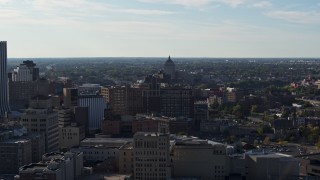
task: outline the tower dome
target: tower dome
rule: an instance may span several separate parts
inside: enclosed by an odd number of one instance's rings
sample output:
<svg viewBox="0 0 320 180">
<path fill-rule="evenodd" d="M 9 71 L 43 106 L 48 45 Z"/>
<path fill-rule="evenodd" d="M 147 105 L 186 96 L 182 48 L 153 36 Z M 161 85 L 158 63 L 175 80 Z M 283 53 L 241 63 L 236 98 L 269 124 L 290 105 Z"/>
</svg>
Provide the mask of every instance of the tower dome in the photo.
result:
<svg viewBox="0 0 320 180">
<path fill-rule="evenodd" d="M 165 63 L 164 66 L 164 73 L 168 75 L 170 75 L 171 79 L 175 79 L 175 65 L 173 61 L 172 62 L 170 55 L 169 57 Z"/>
</svg>

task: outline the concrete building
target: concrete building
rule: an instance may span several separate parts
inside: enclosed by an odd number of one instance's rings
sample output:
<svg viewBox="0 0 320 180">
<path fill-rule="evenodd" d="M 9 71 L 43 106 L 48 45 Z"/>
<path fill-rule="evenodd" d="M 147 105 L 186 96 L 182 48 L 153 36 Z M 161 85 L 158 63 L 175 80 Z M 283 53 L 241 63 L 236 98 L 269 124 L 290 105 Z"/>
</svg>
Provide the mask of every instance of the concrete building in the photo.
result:
<svg viewBox="0 0 320 180">
<path fill-rule="evenodd" d="M 119 148 L 119 163 L 118 161 L 119 169 L 119 173 L 122 174 L 133 174 L 133 169 L 134 155 L 133 145 L 131 144 L 127 144 Z"/>
<path fill-rule="evenodd" d="M 173 160 L 173 176 L 176 178 L 188 177 L 189 178 L 204 179 L 204 180 L 208 179 L 222 180 L 226 179 L 229 175 L 229 159 L 228 155 L 227 146 L 223 144 L 217 143 L 210 141 L 193 138 L 184 138 L 182 139 L 177 139 L 172 151 L 173 153 L 172 162 Z"/>
<path fill-rule="evenodd" d="M 170 156 L 169 153 L 170 146 L 169 139 L 169 134 L 149 133 L 139 132 L 134 135 L 134 164 L 133 168 L 134 174 L 133 173 L 134 179 L 148 179 L 165 180 L 171 178 Z"/>
<path fill-rule="evenodd" d="M 12 72 L 12 81 L 25 81 L 29 82 L 31 81 L 35 81 L 39 79 L 39 68 L 34 67 L 37 65 L 32 61 L 28 60 L 27 61 L 23 61 L 23 63 L 16 67 Z"/>
<path fill-rule="evenodd" d="M 7 42 L 5 41 L 0 41 L 0 120 L 4 115 L 5 117 L 5 113 L 10 111 L 9 102 L 8 83 L 7 64 Z"/>
<path fill-rule="evenodd" d="M 88 96 L 80 96 L 79 99 L 79 106 L 82 107 L 88 107 L 89 115 L 89 120 L 88 118 L 89 124 L 89 131 L 101 130 L 104 118 L 104 112 L 106 108 L 106 104 L 105 100 L 102 96 L 98 95 L 90 95 Z"/>
<path fill-rule="evenodd" d="M 114 172 L 118 171 L 119 153 L 119 148 L 120 148 L 127 144 L 132 143 L 133 139 L 115 138 L 88 138 L 81 141 L 81 142 L 79 147 L 75 147 L 70 150 L 73 151 L 78 151 L 83 152 L 84 160 L 85 164 L 96 167 L 95 168 L 95 169 L 99 169 L 105 171 L 109 171 Z M 98 164 L 101 167 L 97 167 Z"/>
<path fill-rule="evenodd" d="M 250 151 L 245 154 L 245 159 L 246 179 L 250 180 L 254 180 L 259 179 L 259 180 L 278 179 L 284 179 L 288 178 L 297 179 L 299 176 L 299 161 L 291 156 L 279 153 L 266 153 L 262 151 Z"/>
<path fill-rule="evenodd" d="M 50 152 L 57 151 L 59 148 L 59 140 L 58 117 L 58 113 L 53 111 L 51 108 L 51 102 L 50 98 L 43 96 L 37 96 L 30 101 L 30 108 L 25 111 L 22 115 L 21 118 L 21 122 L 23 126 L 27 128 L 28 132 L 33 132 L 44 133 L 45 135 L 45 148 L 46 152 Z"/>
<path fill-rule="evenodd" d="M 59 142 L 60 148 L 70 148 L 74 146 L 78 146 L 80 145 L 80 141 L 84 139 L 85 137 L 85 131 L 84 126 L 78 126 L 77 123 L 71 123 L 70 125 L 62 127 L 59 127 Z"/>
</svg>

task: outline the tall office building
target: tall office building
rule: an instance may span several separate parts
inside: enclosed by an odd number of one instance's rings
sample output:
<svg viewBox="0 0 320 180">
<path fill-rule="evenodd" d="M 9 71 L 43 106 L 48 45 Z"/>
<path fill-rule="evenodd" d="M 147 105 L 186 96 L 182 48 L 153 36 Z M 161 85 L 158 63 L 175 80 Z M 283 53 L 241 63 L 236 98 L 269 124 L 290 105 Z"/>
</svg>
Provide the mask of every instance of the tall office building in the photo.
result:
<svg viewBox="0 0 320 180">
<path fill-rule="evenodd" d="M 8 83 L 7 64 L 7 42 L 5 41 L 0 41 L 0 117 L 4 116 L 6 112 L 9 112 L 10 110 L 9 106 L 8 89 Z"/>
<path fill-rule="evenodd" d="M 23 113 L 21 117 L 22 125 L 27 128 L 28 132 L 37 132 L 44 133 L 45 137 L 45 148 L 46 152 L 53 152 L 58 150 L 59 148 L 59 140 L 58 117 L 58 113 L 53 111 L 51 107 L 52 107 L 51 99 L 48 97 L 42 96 L 38 96 L 33 98 L 30 102 L 30 108 L 29 108 Z"/>
<path fill-rule="evenodd" d="M 39 68 L 34 67 L 37 65 L 32 61 L 28 60 L 27 61 L 23 61 L 23 63 L 16 67 L 17 68 L 13 70 L 12 75 L 12 81 L 35 81 L 39 79 Z"/>
<path fill-rule="evenodd" d="M 175 69 L 175 65 L 173 61 L 172 62 L 170 55 L 168 59 L 165 63 L 164 66 L 164 73 L 168 75 L 170 75 L 171 80 L 172 79 L 175 79 L 175 72 L 176 74 Z"/>
</svg>

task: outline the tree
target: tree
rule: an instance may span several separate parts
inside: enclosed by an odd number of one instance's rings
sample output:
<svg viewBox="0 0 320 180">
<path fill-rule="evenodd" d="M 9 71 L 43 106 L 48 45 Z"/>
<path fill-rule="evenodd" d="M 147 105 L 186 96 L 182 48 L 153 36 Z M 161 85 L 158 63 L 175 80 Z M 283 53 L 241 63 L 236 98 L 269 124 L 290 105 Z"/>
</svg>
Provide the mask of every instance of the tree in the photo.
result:
<svg viewBox="0 0 320 180">
<path fill-rule="evenodd" d="M 257 109 L 257 105 L 252 105 L 251 108 L 251 113 L 257 113 L 258 107 Z"/>
<path fill-rule="evenodd" d="M 234 106 L 232 110 L 232 113 L 238 118 L 239 118 L 243 117 L 243 113 L 244 115 L 242 107 L 238 104 L 239 105 Z"/>
</svg>

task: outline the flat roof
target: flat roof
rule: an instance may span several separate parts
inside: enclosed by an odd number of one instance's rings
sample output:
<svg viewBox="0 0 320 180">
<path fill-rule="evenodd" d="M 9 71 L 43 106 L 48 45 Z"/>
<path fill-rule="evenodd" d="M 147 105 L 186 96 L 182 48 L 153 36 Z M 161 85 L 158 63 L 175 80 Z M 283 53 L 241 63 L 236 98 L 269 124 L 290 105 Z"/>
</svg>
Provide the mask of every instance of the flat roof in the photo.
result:
<svg viewBox="0 0 320 180">
<path fill-rule="evenodd" d="M 80 142 L 85 143 L 97 143 L 101 142 L 102 143 L 106 143 L 110 142 L 114 143 L 114 142 L 118 143 L 133 142 L 133 138 L 87 138 L 83 140 Z"/>
<path fill-rule="evenodd" d="M 6 139 L 8 140 L 0 141 L 0 143 L 25 143 L 31 140 L 27 139 Z"/>
</svg>

